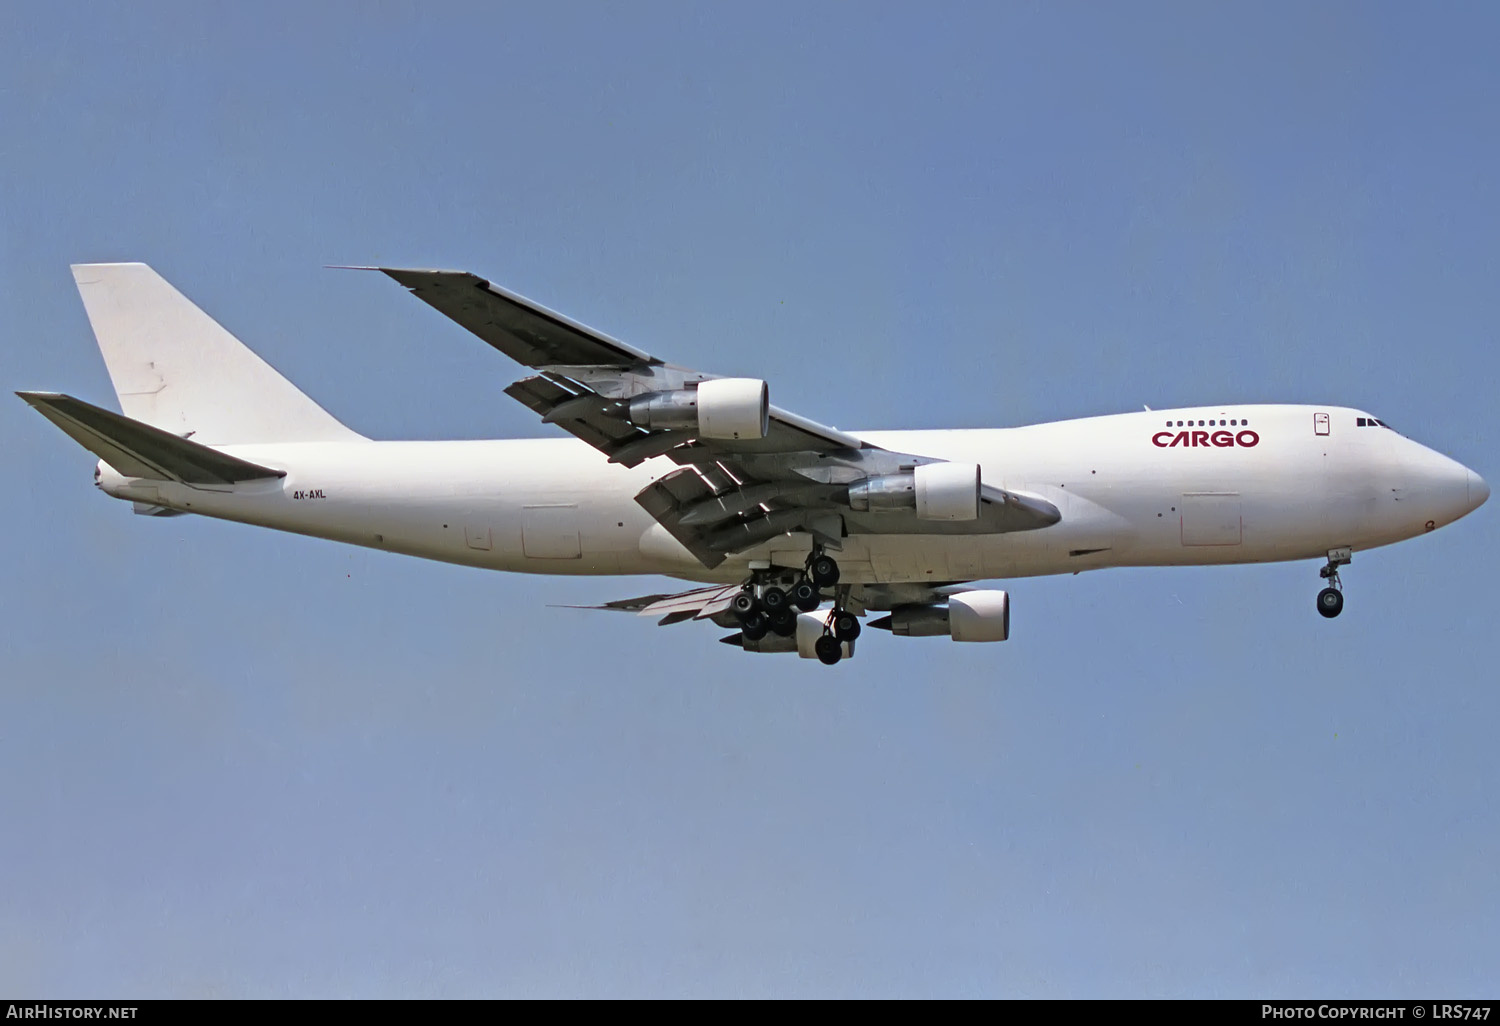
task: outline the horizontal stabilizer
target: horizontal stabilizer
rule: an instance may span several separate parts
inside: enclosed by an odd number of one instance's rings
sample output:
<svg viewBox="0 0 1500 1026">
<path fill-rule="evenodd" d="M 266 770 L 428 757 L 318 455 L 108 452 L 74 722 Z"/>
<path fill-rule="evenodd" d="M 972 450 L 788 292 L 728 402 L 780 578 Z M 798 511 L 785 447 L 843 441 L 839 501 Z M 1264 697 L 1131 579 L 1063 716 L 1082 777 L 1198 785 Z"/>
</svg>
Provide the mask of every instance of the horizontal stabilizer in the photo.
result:
<svg viewBox="0 0 1500 1026">
<path fill-rule="evenodd" d="M 19 396 L 80 444 L 125 476 L 181 482 L 192 485 L 224 485 L 248 480 L 285 477 L 285 471 L 268 468 L 221 453 L 217 450 L 63 394 L 39 392 L 17 392 Z"/>
</svg>

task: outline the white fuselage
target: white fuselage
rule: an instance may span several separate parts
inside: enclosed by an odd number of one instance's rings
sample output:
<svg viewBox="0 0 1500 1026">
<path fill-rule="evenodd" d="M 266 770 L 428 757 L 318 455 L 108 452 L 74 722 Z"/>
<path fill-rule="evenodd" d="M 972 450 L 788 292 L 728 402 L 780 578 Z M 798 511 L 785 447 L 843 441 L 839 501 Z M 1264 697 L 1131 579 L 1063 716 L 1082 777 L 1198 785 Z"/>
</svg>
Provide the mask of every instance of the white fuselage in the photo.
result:
<svg viewBox="0 0 1500 1026">
<path fill-rule="evenodd" d="M 1140 412 L 1005 429 L 862 432 L 858 437 L 891 450 L 981 465 L 984 483 L 1045 498 L 1061 511 L 1062 521 L 1044 529 L 1002 534 L 850 534 L 837 556 L 846 582 L 957 581 L 1062 573 L 1116 566 L 1228 564 L 1322 557 L 1336 547 L 1364 549 L 1399 541 L 1450 523 L 1479 506 L 1489 493 L 1483 481 L 1458 463 L 1382 426 L 1356 427 L 1361 411 L 1336 407 L 1248 405 Z M 811 541 L 806 534 L 785 535 L 707 570 L 633 500 L 643 486 L 677 467 L 664 456 L 625 470 L 582 442 L 570 439 L 418 442 L 357 441 L 224 446 L 224 452 L 286 472 L 286 477 L 211 488 L 124 478 L 102 463 L 100 487 L 119 498 L 427 558 L 491 569 L 546 574 L 662 574 L 710 583 L 743 580 L 752 563 L 801 567 Z"/>
</svg>

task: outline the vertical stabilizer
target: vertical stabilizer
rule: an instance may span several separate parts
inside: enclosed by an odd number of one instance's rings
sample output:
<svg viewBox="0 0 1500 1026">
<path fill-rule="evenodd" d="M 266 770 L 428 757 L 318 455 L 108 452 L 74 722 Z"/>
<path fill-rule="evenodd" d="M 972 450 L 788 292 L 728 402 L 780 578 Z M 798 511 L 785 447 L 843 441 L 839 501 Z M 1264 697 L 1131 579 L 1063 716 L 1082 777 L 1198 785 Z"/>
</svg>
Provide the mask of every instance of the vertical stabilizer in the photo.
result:
<svg viewBox="0 0 1500 1026">
<path fill-rule="evenodd" d="M 245 443 L 358 440 L 362 437 L 341 424 L 144 263 L 73 264 L 72 271 L 125 416 L 210 446 Z"/>
</svg>

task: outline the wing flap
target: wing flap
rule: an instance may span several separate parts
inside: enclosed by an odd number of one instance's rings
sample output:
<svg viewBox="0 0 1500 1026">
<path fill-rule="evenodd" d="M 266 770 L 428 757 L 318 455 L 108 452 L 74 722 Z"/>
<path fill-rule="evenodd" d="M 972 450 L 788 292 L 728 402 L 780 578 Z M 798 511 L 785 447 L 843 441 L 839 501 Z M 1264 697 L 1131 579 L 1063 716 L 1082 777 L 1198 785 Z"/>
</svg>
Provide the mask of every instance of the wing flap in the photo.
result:
<svg viewBox="0 0 1500 1026">
<path fill-rule="evenodd" d="M 647 433 L 617 417 L 608 416 L 605 411 L 612 402 L 588 387 L 559 375 L 544 374 L 520 380 L 507 387 L 505 392 L 542 416 L 543 420 L 557 425 L 600 451 L 612 453 L 635 439 L 646 437 Z"/>
<path fill-rule="evenodd" d="M 708 545 L 707 531 L 700 527 L 682 524 L 683 511 L 712 497 L 713 491 L 707 481 L 693 468 L 682 468 L 651 483 L 637 494 L 636 501 L 681 544 L 707 568 L 716 567 L 725 560 L 727 554 Z"/>
<path fill-rule="evenodd" d="M 628 612 L 644 617 L 659 617 L 658 625 L 663 626 L 699 619 L 713 619 L 727 612 L 734 597 L 741 590 L 738 585 L 701 588 L 674 594 L 655 594 L 636 598 L 610 601 L 597 606 L 573 607 Z"/>
<path fill-rule="evenodd" d="M 84 447 L 125 476 L 175 481 L 193 485 L 225 485 L 247 480 L 284 477 L 286 472 L 265 467 L 224 454 L 214 449 L 63 394 L 19 391 L 17 395 Z"/>
</svg>

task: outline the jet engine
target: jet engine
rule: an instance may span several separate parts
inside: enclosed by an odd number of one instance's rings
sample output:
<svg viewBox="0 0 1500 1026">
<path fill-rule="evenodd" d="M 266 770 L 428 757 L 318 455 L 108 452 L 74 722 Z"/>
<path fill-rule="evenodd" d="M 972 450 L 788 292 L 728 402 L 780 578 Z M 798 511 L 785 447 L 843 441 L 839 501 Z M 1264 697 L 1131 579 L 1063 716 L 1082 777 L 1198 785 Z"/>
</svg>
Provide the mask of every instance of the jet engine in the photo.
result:
<svg viewBox="0 0 1500 1026">
<path fill-rule="evenodd" d="M 899 636 L 919 637 L 948 635 L 956 642 L 990 642 L 1007 640 L 1009 632 L 1009 609 L 1007 592 L 995 590 L 977 590 L 951 595 L 946 605 L 912 605 L 898 607 L 887 616 L 871 622 L 870 627 L 888 630 Z"/>
<path fill-rule="evenodd" d="M 761 379 L 719 378 L 701 381 L 695 389 L 685 389 L 641 395 L 630 400 L 628 418 L 635 425 L 650 429 L 670 429 L 695 431 L 699 437 L 714 439 L 744 439 L 765 437 L 769 427 L 768 385 Z"/>
<path fill-rule="evenodd" d="M 981 490 L 980 469 L 977 464 L 934 463 L 917 466 L 910 472 L 867 478 L 852 484 L 849 489 L 850 507 L 858 512 L 914 508 L 919 519 L 943 521 L 967 521 L 978 519 Z"/>
</svg>

